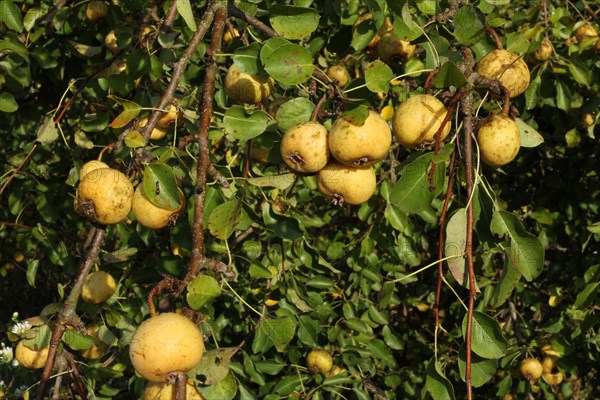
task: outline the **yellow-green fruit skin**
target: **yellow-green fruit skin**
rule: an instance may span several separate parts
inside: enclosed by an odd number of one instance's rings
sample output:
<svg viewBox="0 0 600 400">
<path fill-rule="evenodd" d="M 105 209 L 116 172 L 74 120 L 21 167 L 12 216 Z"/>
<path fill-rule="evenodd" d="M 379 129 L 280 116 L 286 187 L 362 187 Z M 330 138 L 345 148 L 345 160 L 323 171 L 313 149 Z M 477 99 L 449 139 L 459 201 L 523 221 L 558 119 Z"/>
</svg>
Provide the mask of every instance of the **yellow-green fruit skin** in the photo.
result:
<svg viewBox="0 0 600 400">
<path fill-rule="evenodd" d="M 327 131 L 325 127 L 317 122 L 308 121 L 295 125 L 287 130 L 284 134 L 280 146 L 281 154 L 284 161 L 290 168 L 298 172 L 307 173 L 313 173 L 318 171 L 324 167 L 328 162 L 330 153 L 329 149 Z"/>
<path fill-rule="evenodd" d="M 83 165 L 80 170 L 79 173 L 79 179 L 82 180 L 86 175 L 95 170 L 103 168 L 109 168 L 109 166 L 103 162 L 101 161 L 95 160 L 91 160 Z"/>
<path fill-rule="evenodd" d="M 546 61 L 551 58 L 553 52 L 553 48 L 551 42 L 547 39 L 545 39 L 540 42 L 540 46 L 537 50 L 532 53 L 532 58 L 534 62 L 542 62 Z"/>
<path fill-rule="evenodd" d="M 100 168 L 90 172 L 81 179 L 77 192 L 75 203 L 75 208 L 77 212 L 99 223 L 108 225 L 112 224 L 116 224 L 126 219 L 131 209 L 131 204 L 134 191 L 132 184 L 124 174 L 117 170 L 110 168 Z"/>
<path fill-rule="evenodd" d="M 530 73 L 526 62 L 515 53 L 505 50 L 496 49 L 490 52 L 483 57 L 477 65 L 476 70 L 479 75 L 491 79 L 499 80 L 508 91 L 511 98 L 519 95 L 525 92 L 529 85 L 530 81 Z"/>
<path fill-rule="evenodd" d="M 543 368 L 542 363 L 538 360 L 534 358 L 526 358 L 521 361 L 519 366 L 519 370 L 522 376 L 527 379 L 533 381 L 537 380 L 541 377 L 543 372 Z"/>
<path fill-rule="evenodd" d="M 170 384 L 166 382 L 149 382 L 144 392 L 144 400 L 174 400 L 176 397 L 176 387 L 174 384 Z M 189 379 L 186 386 L 186 400 L 204 400 L 204 398 L 198 391 L 193 383 Z"/>
<path fill-rule="evenodd" d="M 332 65 L 327 69 L 326 74 L 329 78 L 338 82 L 338 86 L 343 87 L 347 85 L 350 79 L 350 76 L 347 68 L 343 65 Z"/>
<path fill-rule="evenodd" d="M 86 16 L 91 22 L 95 22 L 101 19 L 106 17 L 108 14 L 109 8 L 106 3 L 102 1 L 95 0 L 88 3 L 86 7 Z"/>
<path fill-rule="evenodd" d="M 119 50 L 117 38 L 114 30 L 111 30 L 105 37 L 105 45 L 109 50 L 111 53 L 116 54 Z"/>
<path fill-rule="evenodd" d="M 94 325 L 87 328 L 87 334 L 93 338 L 94 344 L 90 347 L 80 352 L 82 357 L 88 359 L 96 359 L 102 356 L 106 351 L 108 345 L 102 341 L 99 337 L 99 326 Z"/>
<path fill-rule="evenodd" d="M 333 365 L 333 359 L 331 355 L 327 350 L 321 349 L 313 349 L 308 353 L 306 361 L 308 369 L 315 373 L 321 373 L 326 374 L 332 369 Z"/>
<path fill-rule="evenodd" d="M 495 167 L 499 167 L 507 164 L 513 160 L 518 154 L 520 147 L 520 132 L 518 126 L 510 117 L 498 114 L 486 118 L 482 122 L 477 134 L 477 140 L 480 151 L 482 161 L 486 164 Z"/>
<path fill-rule="evenodd" d="M 318 188 L 324 197 L 331 198 L 338 202 L 340 197 L 344 199 L 340 204 L 358 205 L 364 203 L 372 196 L 375 191 L 376 185 L 376 176 L 373 167 L 356 167 L 346 166 L 335 162 L 330 163 L 317 173 L 317 182 Z"/>
<path fill-rule="evenodd" d="M 15 352 L 15 357 L 21 366 L 30 369 L 38 369 L 43 368 L 45 364 L 48 357 L 49 347 L 47 346 L 43 348 L 38 350 L 34 350 L 26 347 L 23 341 L 20 341 L 17 345 Z"/>
<path fill-rule="evenodd" d="M 361 126 L 355 125 L 344 118 L 338 118 L 333 124 L 329 133 L 329 148 L 332 155 L 338 162 L 350 166 L 370 166 L 382 160 L 387 154 L 391 146 L 392 140 L 391 130 L 387 121 L 380 116 L 377 112 L 370 110 L 367 118 Z"/>
<path fill-rule="evenodd" d="M 406 41 L 400 39 L 397 35 L 392 32 L 387 32 L 382 36 L 377 45 L 377 51 L 379 58 L 387 64 L 394 65 L 405 63 L 412 58 L 416 50 L 416 46 Z"/>
<path fill-rule="evenodd" d="M 401 104 L 395 112 L 392 121 L 392 130 L 397 141 L 401 144 L 406 147 L 412 148 L 422 143 L 429 143 L 434 141 L 434 137 L 446 115 L 447 110 L 443 103 L 435 97 L 431 95 L 418 95 L 410 98 Z M 444 140 L 448 135 L 451 129 L 451 123 L 448 121 L 441 132 L 440 141 Z"/>
<path fill-rule="evenodd" d="M 129 351 L 130 359 L 136 371 L 149 381 L 158 382 L 165 382 L 169 373 L 174 372 L 186 372 L 193 368 L 200 360 L 204 352 L 203 338 L 200 329 L 192 322 L 184 316 L 174 313 L 163 313 L 146 320 L 141 324 L 133 335 Z"/>
<path fill-rule="evenodd" d="M 227 94 L 233 99 L 240 102 L 250 104 L 257 104 L 261 102 L 269 96 L 274 85 L 274 81 L 271 77 L 253 76 L 242 71 L 234 64 L 232 64 L 227 73 L 225 80 L 225 86 Z"/>
<path fill-rule="evenodd" d="M 100 304 L 106 301 L 114 294 L 116 287 L 116 281 L 110 274 L 104 271 L 97 271 L 89 274 L 84 281 L 81 296 L 82 300 L 90 304 Z"/>
<path fill-rule="evenodd" d="M 137 221 L 144 226 L 151 229 L 161 229 L 167 226 L 169 222 L 174 216 L 180 212 L 184 205 L 183 194 L 180 190 L 181 206 L 175 210 L 167 210 L 154 205 L 145 195 L 143 191 L 143 187 L 140 183 L 135 190 L 132 202 L 132 211 Z"/>
</svg>

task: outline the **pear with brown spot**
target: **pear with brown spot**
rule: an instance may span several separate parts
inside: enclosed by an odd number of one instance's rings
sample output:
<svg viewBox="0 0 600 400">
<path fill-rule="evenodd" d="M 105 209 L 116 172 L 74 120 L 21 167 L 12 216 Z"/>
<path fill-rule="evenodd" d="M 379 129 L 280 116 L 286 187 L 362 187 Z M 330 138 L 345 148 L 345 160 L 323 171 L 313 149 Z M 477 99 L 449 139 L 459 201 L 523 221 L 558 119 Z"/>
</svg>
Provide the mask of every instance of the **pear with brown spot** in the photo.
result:
<svg viewBox="0 0 600 400">
<path fill-rule="evenodd" d="M 481 59 L 477 65 L 476 70 L 478 74 L 484 77 L 495 80 L 499 80 L 508 91 L 510 98 L 515 97 L 525 92 L 529 85 L 530 81 L 530 74 L 528 66 L 525 62 L 518 54 L 502 49 L 497 49 L 488 53 Z"/>
<path fill-rule="evenodd" d="M 289 167 L 295 171 L 303 173 L 313 173 L 322 169 L 327 163 L 330 155 L 326 128 L 318 122 L 308 121 L 293 126 L 284 133 L 280 147 L 283 160 Z"/>
</svg>

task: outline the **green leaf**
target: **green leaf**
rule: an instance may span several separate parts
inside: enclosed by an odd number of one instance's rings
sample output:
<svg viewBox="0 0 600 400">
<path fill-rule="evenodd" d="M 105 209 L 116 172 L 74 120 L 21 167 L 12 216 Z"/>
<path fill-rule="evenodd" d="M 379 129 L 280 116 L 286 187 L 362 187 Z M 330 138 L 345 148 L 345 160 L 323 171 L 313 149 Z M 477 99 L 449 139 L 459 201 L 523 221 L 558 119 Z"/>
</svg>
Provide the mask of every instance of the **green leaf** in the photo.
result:
<svg viewBox="0 0 600 400">
<path fill-rule="evenodd" d="M 471 361 L 471 383 L 473 387 L 477 388 L 482 386 L 490 380 L 495 375 L 498 365 L 497 360 L 491 359 L 485 359 L 473 354 Z M 465 381 L 466 371 L 466 351 L 464 345 L 459 351 L 458 364 L 461 378 Z"/>
<path fill-rule="evenodd" d="M 502 273 L 496 286 L 494 290 L 494 294 L 492 298 L 492 302 L 495 307 L 500 307 L 507 300 L 519 281 L 521 277 L 521 273 L 517 270 L 509 263 L 505 263 Z"/>
<path fill-rule="evenodd" d="M 94 145 L 93 141 L 89 139 L 86 135 L 84 131 L 80 130 L 76 131 L 74 136 L 74 140 L 77 146 L 86 149 L 92 149 Z"/>
<path fill-rule="evenodd" d="M 179 14 L 181 15 L 189 29 L 194 32 L 197 30 L 196 22 L 195 21 L 194 16 L 190 2 L 190 0 L 176 0 L 176 7 Z"/>
<path fill-rule="evenodd" d="M 266 130 L 269 117 L 267 114 L 261 111 L 250 111 L 241 106 L 236 105 L 227 110 L 223 119 L 223 123 L 227 131 L 239 140 L 248 140 L 258 136 Z"/>
<path fill-rule="evenodd" d="M 206 351 L 203 355 L 199 363 L 187 373 L 188 377 L 189 377 L 199 384 L 204 385 L 212 385 L 222 381 L 227 377 L 230 371 L 230 363 L 231 359 L 239 349 L 239 347 L 225 347 Z"/>
<path fill-rule="evenodd" d="M 400 11 L 401 18 L 394 18 L 393 27 L 393 32 L 402 40 L 407 41 L 411 41 L 421 36 L 423 32 L 419 25 L 415 23 L 411 9 L 408 1 L 404 2 Z"/>
<path fill-rule="evenodd" d="M 236 198 L 234 198 L 216 207 L 211 213 L 208 222 L 208 227 L 212 235 L 217 238 L 223 240 L 227 240 L 239 224 L 242 218 L 242 201 Z"/>
<path fill-rule="evenodd" d="M 529 41 L 524 33 L 517 32 L 513 32 L 507 36 L 506 43 L 506 50 L 519 54 L 524 53 L 529 49 L 530 45 Z"/>
<path fill-rule="evenodd" d="M 0 93 L 0 112 L 12 113 L 18 110 L 18 105 L 14 97 L 11 93 L 4 91 L 6 92 Z"/>
<path fill-rule="evenodd" d="M 375 36 L 377 30 L 374 22 L 372 18 L 363 21 L 354 27 L 352 34 L 351 46 L 357 51 L 361 51 L 367 47 L 367 46 Z"/>
<path fill-rule="evenodd" d="M 394 78 L 394 74 L 391 68 L 386 64 L 382 61 L 376 60 L 368 65 L 367 66 L 365 72 L 365 77 L 366 85 L 369 90 L 373 92 L 388 92 L 390 84 L 390 81 Z"/>
<path fill-rule="evenodd" d="M 432 201 L 435 196 L 435 191 L 430 190 L 429 173 L 433 151 L 422 155 L 402 169 L 400 178 L 390 193 L 390 202 L 398 207 L 403 211 L 409 213 L 415 213 L 428 210 Z M 445 165 L 442 163 L 437 164 L 433 184 L 434 182 L 435 188 L 442 188 L 445 177 Z"/>
<path fill-rule="evenodd" d="M 296 175 L 291 173 L 284 174 L 274 175 L 269 175 L 260 177 L 252 178 L 247 179 L 247 182 L 253 185 L 260 187 L 274 187 L 280 190 L 284 190 L 291 186 L 296 179 Z"/>
<path fill-rule="evenodd" d="M 598 293 L 600 282 L 595 282 L 588 285 L 578 294 L 574 304 L 575 307 L 581 309 L 586 309 L 592 305 Z"/>
<path fill-rule="evenodd" d="M 454 390 L 452 384 L 445 376 L 437 362 L 432 358 L 427 366 L 426 387 L 427 390 L 434 400 L 455 400 Z"/>
<path fill-rule="evenodd" d="M 587 226 L 587 230 L 595 234 L 600 234 L 600 222 L 596 222 L 591 225 Z"/>
<path fill-rule="evenodd" d="M 484 26 L 480 13 L 474 6 L 469 5 L 460 7 L 454 17 L 453 26 L 454 24 L 455 29 L 454 33 L 457 40 L 462 44 L 468 46 L 474 45 L 482 39 L 485 33 Z"/>
<path fill-rule="evenodd" d="M 467 214 L 465 208 L 459 208 L 451 217 L 448 222 L 446 228 L 444 249 L 445 257 L 458 256 L 447 260 L 450 271 L 458 283 L 464 286 L 468 286 L 468 271 L 466 267 L 465 249 L 466 243 L 467 232 L 466 228 L 467 224 Z"/>
<path fill-rule="evenodd" d="M 357 126 L 362 126 L 368 117 L 369 115 L 369 110 L 367 106 L 354 104 L 349 103 L 345 106 L 345 110 L 342 117 L 350 123 Z"/>
<path fill-rule="evenodd" d="M 536 147 L 544 142 L 543 136 L 532 127 L 519 118 L 516 118 L 515 121 L 516 122 L 520 132 L 520 146 L 527 148 Z"/>
<path fill-rule="evenodd" d="M 204 398 L 209 399 L 230 400 L 234 399 L 237 392 L 237 383 L 236 379 L 230 371 L 226 377 L 217 383 L 212 385 L 203 387 L 196 384 L 198 390 Z"/>
<path fill-rule="evenodd" d="M 108 95 L 107 97 L 112 100 L 124 107 L 124 111 L 115 118 L 108 126 L 116 129 L 124 127 L 130 123 L 139 113 L 143 109 L 140 105 L 132 101 L 125 99 L 112 95 Z"/>
<path fill-rule="evenodd" d="M 39 7 L 33 7 L 28 9 L 23 20 L 23 23 L 24 27 L 27 31 L 31 31 L 31 30 L 35 25 L 36 21 L 46 13 L 45 8 Z"/>
<path fill-rule="evenodd" d="M 504 356 L 508 347 L 508 343 L 504 337 L 501 328 L 495 320 L 482 312 L 475 311 L 473 315 L 472 328 L 472 349 L 475 354 L 486 359 L 496 359 Z M 463 338 L 466 338 L 466 332 L 468 315 L 465 315 L 462 324 L 462 330 Z"/>
<path fill-rule="evenodd" d="M 144 146 L 146 142 L 143 136 L 139 131 L 135 130 L 130 130 L 126 135 L 124 140 L 126 145 L 127 146 L 131 148 L 136 148 Z"/>
<path fill-rule="evenodd" d="M 220 286 L 216 279 L 208 275 L 199 275 L 190 282 L 187 287 L 187 301 L 190 307 L 195 310 L 199 310 L 201 308 L 207 303 L 220 295 L 222 291 Z"/>
<path fill-rule="evenodd" d="M 21 32 L 24 28 L 22 20 L 22 16 L 18 6 L 13 3 L 12 0 L 4 0 L 0 2 L 0 21 L 4 23 L 8 28 L 17 32 Z"/>
<path fill-rule="evenodd" d="M 255 75 L 259 74 L 263 70 L 262 65 L 260 59 L 260 54 L 262 47 L 259 43 L 252 43 L 251 45 L 237 48 L 234 52 L 233 60 L 236 65 L 241 71 L 251 75 Z"/>
<path fill-rule="evenodd" d="M 303 97 L 299 97 L 290 100 L 282 104 L 277 111 L 276 115 L 276 119 L 279 127 L 282 131 L 286 131 L 293 126 L 300 123 L 309 121 L 315 106 L 311 101 Z"/>
<path fill-rule="evenodd" d="M 448 61 L 441 66 L 438 72 L 435 76 L 432 81 L 432 85 L 437 88 L 448 88 L 452 86 L 459 88 L 465 85 L 467 81 L 464 75 L 455 63 Z"/>
<path fill-rule="evenodd" d="M 84 335 L 80 333 L 73 330 L 67 330 L 63 336 L 62 341 L 73 350 L 82 350 L 90 348 L 94 343 L 94 339 L 90 336 Z"/>
<path fill-rule="evenodd" d="M 295 40 L 300 40 L 305 38 L 317 29 L 319 21 L 319 15 L 316 10 L 309 8 L 283 5 L 275 3 L 271 7 L 269 20 L 274 30 L 280 35 L 288 39 Z"/>
<path fill-rule="evenodd" d="M 171 211 L 177 210 L 181 205 L 183 200 L 179 189 L 173 169 L 169 166 L 165 164 L 149 163 L 144 170 L 143 183 L 143 190 L 145 195 L 149 201 L 158 207 Z"/>
<path fill-rule="evenodd" d="M 44 145 L 50 144 L 57 140 L 59 136 L 58 131 L 54 122 L 52 116 L 47 116 L 44 120 L 43 124 L 40 127 L 37 132 L 37 141 Z"/>
<path fill-rule="evenodd" d="M 574 62 L 569 62 L 569 70 L 573 78 L 576 82 L 580 84 L 588 87 L 592 84 L 593 78 L 592 70 L 585 66 L 578 64 Z"/>
<path fill-rule="evenodd" d="M 529 281 L 535 279 L 541 272 L 543 268 L 544 258 L 544 247 L 540 240 L 535 236 L 527 232 L 517 217 L 511 213 L 504 211 L 496 211 L 492 217 L 491 229 L 492 233 L 501 236 L 505 236 L 510 239 L 510 247 L 506 249 L 509 262 Z"/>
<path fill-rule="evenodd" d="M 290 85 L 300 84 L 306 82 L 312 75 L 314 68 L 312 61 L 312 55 L 308 49 L 296 44 L 289 43 L 280 47 L 268 56 L 267 60 L 264 63 L 264 67 L 268 74 L 272 76 L 274 79 L 283 84 Z M 263 59 L 261 51 L 261 59 Z"/>
<path fill-rule="evenodd" d="M 256 328 L 255 336 L 252 345 L 252 351 L 255 353 L 263 353 L 274 345 L 278 352 L 284 352 L 287 348 L 288 345 L 294 337 L 296 328 L 296 324 L 292 318 L 285 316 L 284 317 L 274 318 L 266 318 L 260 321 Z"/>
<path fill-rule="evenodd" d="M 261 63 L 264 65 L 272 54 L 279 49 L 292 43 L 286 39 L 278 37 L 269 39 L 262 43 L 263 45 L 260 54 Z"/>
<path fill-rule="evenodd" d="M 27 281 L 30 286 L 35 287 L 35 281 L 39 265 L 39 260 L 37 259 L 33 259 L 28 262 L 26 274 Z"/>
<path fill-rule="evenodd" d="M 279 215 L 274 214 L 268 202 L 265 202 L 261 204 L 263 221 L 266 227 L 273 230 L 277 235 L 277 236 L 288 239 L 293 240 L 303 237 L 303 233 L 297 220 Z"/>
</svg>

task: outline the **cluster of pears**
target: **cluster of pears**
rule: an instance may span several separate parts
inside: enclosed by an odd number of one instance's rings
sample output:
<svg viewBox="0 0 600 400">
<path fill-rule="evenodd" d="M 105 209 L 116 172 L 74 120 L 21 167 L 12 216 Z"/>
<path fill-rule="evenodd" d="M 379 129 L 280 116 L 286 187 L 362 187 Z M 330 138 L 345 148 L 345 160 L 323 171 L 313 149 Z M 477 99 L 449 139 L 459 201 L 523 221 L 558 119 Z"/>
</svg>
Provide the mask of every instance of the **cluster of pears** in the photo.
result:
<svg viewBox="0 0 600 400">
<path fill-rule="evenodd" d="M 374 36 L 367 45 L 365 50 L 368 55 L 379 58 L 385 63 L 393 66 L 405 63 L 412 58 L 416 50 L 416 46 L 408 41 L 403 40 L 393 32 L 393 25 L 389 18 L 385 18 L 381 26 L 377 30 Z M 371 13 L 365 13 L 358 18 L 354 24 L 354 29 L 360 29 L 360 25 L 372 23 L 373 17 Z"/>
<path fill-rule="evenodd" d="M 554 386 L 559 384 L 563 381 L 564 377 L 563 373 L 557 369 L 557 362 L 560 356 L 560 353 L 553 349 L 551 345 L 547 344 L 542 347 L 542 351 L 544 354 L 542 361 L 533 357 L 529 357 L 522 360 L 519 365 L 519 371 L 522 376 L 531 382 L 535 382 L 541 377 L 550 385 Z"/>
<path fill-rule="evenodd" d="M 365 202 L 372 196 L 376 187 L 376 175 L 372 166 L 383 159 L 391 147 L 392 137 L 388 123 L 375 111 L 370 111 L 363 124 L 357 125 L 345 117 L 337 118 L 328 133 L 323 125 L 315 121 L 304 122 L 293 126 L 284 133 L 280 147 L 282 158 L 292 170 L 302 173 L 317 173 L 318 188 L 325 197 L 330 198 L 337 204 L 357 205 Z"/>
<path fill-rule="evenodd" d="M 335 364 L 331 355 L 330 352 L 324 349 L 314 348 L 308 354 L 306 358 L 306 365 L 310 372 L 317 374 L 322 374 L 328 378 L 342 373 L 347 371 L 345 369 Z"/>
<path fill-rule="evenodd" d="M 126 175 L 100 161 L 94 160 L 84 164 L 79 173 L 80 181 L 74 203 L 75 210 L 80 214 L 100 224 L 107 225 L 116 224 L 126 220 L 131 210 L 137 221 L 146 227 L 152 229 L 160 229 L 165 227 L 177 216 L 184 206 L 184 195 L 180 190 L 180 207 L 175 210 L 168 210 L 157 206 L 149 200 L 144 193 L 142 185 L 138 185 L 135 191 L 131 182 Z"/>
<path fill-rule="evenodd" d="M 480 124 L 477 135 L 477 139 L 482 161 L 490 166 L 498 167 L 508 164 L 517 156 L 520 148 L 520 130 L 514 119 L 503 113 L 486 117 Z M 477 64 L 476 71 L 482 77 L 499 81 L 506 89 L 510 98 L 518 96 L 526 91 L 530 82 L 530 72 L 526 63 L 518 54 L 502 49 L 496 49 L 486 54 Z M 539 53 L 533 53 L 541 61 L 550 57 L 552 49 L 550 44 L 542 41 Z"/>
</svg>

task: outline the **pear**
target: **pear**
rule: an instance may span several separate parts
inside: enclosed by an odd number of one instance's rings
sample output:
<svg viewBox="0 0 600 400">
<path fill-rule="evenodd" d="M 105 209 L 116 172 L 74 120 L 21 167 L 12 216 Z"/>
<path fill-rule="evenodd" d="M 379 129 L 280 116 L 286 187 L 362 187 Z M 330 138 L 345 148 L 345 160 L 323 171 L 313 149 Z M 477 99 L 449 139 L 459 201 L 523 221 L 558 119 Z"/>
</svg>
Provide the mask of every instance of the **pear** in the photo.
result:
<svg viewBox="0 0 600 400">
<path fill-rule="evenodd" d="M 481 124 L 477 134 L 477 139 L 482 161 L 490 166 L 497 167 L 505 165 L 512 161 L 518 154 L 520 147 L 520 132 L 518 127 L 514 120 L 507 116 L 498 114 L 485 118 Z"/>
<path fill-rule="evenodd" d="M 293 126 L 287 130 L 283 136 L 280 147 L 283 160 L 289 167 L 295 171 L 305 173 L 311 173 L 316 172 L 323 168 L 327 163 L 329 159 L 329 149 L 328 144 L 327 131 L 325 127 L 317 122 L 308 121 Z"/>
<path fill-rule="evenodd" d="M 525 92 L 529 85 L 530 81 L 530 74 L 528 66 L 518 54 L 505 50 L 497 49 L 488 53 L 481 59 L 477 65 L 476 70 L 479 75 L 490 79 L 499 80 L 508 91 L 511 98 L 519 95 Z"/>
<path fill-rule="evenodd" d="M 335 204 L 340 205 L 346 204 L 353 205 L 358 205 L 367 201 L 374 193 L 376 186 L 376 177 L 374 169 L 369 166 L 355 167 L 347 166 L 334 162 L 329 164 L 317 173 L 317 182 L 318 188 L 324 197 L 331 198 Z"/>
<path fill-rule="evenodd" d="M 329 146 L 331 153 L 339 163 L 351 166 L 369 166 L 378 162 L 384 158 L 390 149 L 392 140 L 391 130 L 387 121 L 377 112 L 370 110 L 368 116 L 362 125 L 355 125 L 351 122 L 343 117 L 337 119 L 334 123 L 329 134 Z"/>
</svg>

